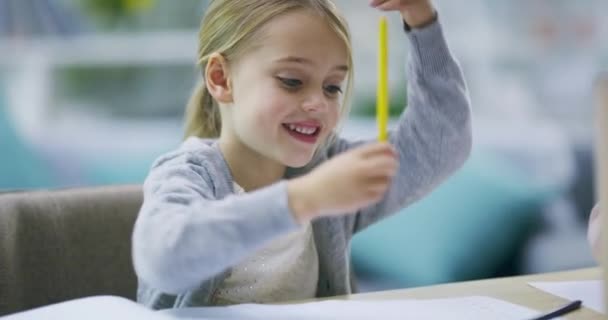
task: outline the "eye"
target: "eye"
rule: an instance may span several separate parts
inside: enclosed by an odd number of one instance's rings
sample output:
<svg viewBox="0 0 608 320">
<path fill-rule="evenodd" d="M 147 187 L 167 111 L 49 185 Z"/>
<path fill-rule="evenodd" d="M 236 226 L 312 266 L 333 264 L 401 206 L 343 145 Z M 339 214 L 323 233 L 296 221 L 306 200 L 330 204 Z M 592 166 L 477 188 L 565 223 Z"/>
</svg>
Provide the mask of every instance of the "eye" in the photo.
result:
<svg viewBox="0 0 608 320">
<path fill-rule="evenodd" d="M 284 86 L 290 89 L 294 89 L 302 85 L 302 81 L 297 79 L 290 78 L 276 77 Z"/>
<path fill-rule="evenodd" d="M 342 90 L 340 86 L 334 85 L 328 85 L 327 87 L 326 85 L 324 89 L 328 94 L 333 95 L 337 95 L 342 93 Z"/>
</svg>

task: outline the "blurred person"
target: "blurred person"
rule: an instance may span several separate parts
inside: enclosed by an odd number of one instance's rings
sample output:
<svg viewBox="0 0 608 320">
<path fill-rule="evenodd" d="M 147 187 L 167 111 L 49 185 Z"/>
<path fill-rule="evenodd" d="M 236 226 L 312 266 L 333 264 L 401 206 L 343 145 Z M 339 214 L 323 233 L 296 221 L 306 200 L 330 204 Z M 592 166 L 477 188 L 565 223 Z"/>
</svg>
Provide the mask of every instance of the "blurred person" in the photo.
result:
<svg viewBox="0 0 608 320">
<path fill-rule="evenodd" d="M 133 231 L 133 264 L 139 280 L 138 301 L 154 309 L 246 303 L 264 303 L 348 294 L 353 291 L 349 257 L 349 243 L 354 233 L 425 196 L 461 166 L 470 153 L 471 131 L 469 97 L 461 70 L 448 49 L 432 0 L 372 0 L 370 6 L 385 11 L 397 11 L 402 15 L 406 37 L 413 47 L 408 70 L 410 90 L 408 107 L 396 130 L 389 133 L 389 142 L 347 141 L 335 135 L 339 122 L 348 115 L 345 100 L 349 93 L 352 71 L 350 36 L 346 23 L 329 0 L 216 0 L 211 2 L 201 24 L 198 62 L 203 70 L 203 83 L 196 88 L 186 111 L 186 140 L 178 149 L 162 156 L 155 162 L 144 184 L 144 201 Z"/>
<path fill-rule="evenodd" d="M 593 208 L 589 217 L 587 234 L 587 238 L 592 250 L 593 256 L 599 264 L 601 258 L 602 236 L 601 226 L 603 217 L 600 214 L 599 204 L 596 204 Z"/>
<path fill-rule="evenodd" d="M 534 56 L 530 70 L 530 79 L 535 92 L 542 106 L 542 112 L 557 121 L 566 130 L 573 145 L 587 146 L 593 134 L 588 125 L 592 118 L 592 99 L 589 88 L 591 87 L 594 76 L 600 67 L 602 54 L 601 25 L 605 4 L 598 1 L 585 1 L 581 2 L 540 0 L 533 3 L 527 9 L 528 20 L 527 24 L 531 42 L 530 46 Z"/>
</svg>

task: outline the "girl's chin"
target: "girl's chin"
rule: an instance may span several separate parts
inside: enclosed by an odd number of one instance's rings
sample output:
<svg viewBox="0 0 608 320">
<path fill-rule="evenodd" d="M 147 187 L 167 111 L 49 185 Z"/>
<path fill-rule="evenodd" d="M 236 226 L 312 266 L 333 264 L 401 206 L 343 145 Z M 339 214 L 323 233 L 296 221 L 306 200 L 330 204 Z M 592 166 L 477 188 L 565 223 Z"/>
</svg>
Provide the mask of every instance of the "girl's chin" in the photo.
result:
<svg viewBox="0 0 608 320">
<path fill-rule="evenodd" d="M 285 157 L 282 161 L 284 165 L 289 167 L 298 168 L 303 167 L 310 163 L 314 155 L 314 150 L 308 154 L 300 154 L 296 156 L 289 156 Z"/>
<path fill-rule="evenodd" d="M 306 159 L 290 159 L 286 161 L 284 161 L 284 165 L 288 167 L 296 168 L 300 168 L 306 166 L 311 161 L 312 157 L 310 157 Z"/>
</svg>

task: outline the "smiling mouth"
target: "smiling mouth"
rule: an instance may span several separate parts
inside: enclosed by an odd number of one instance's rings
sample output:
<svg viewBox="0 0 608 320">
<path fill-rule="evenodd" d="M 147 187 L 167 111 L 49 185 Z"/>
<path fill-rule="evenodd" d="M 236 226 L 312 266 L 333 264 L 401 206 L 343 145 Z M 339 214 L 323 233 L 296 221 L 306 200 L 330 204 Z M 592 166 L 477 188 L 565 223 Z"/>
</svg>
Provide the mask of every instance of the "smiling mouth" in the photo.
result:
<svg viewBox="0 0 608 320">
<path fill-rule="evenodd" d="M 283 128 L 287 131 L 288 134 L 297 140 L 302 142 L 309 143 L 315 143 L 318 139 L 319 135 L 321 132 L 321 127 L 317 126 L 289 124 L 282 124 Z"/>
</svg>

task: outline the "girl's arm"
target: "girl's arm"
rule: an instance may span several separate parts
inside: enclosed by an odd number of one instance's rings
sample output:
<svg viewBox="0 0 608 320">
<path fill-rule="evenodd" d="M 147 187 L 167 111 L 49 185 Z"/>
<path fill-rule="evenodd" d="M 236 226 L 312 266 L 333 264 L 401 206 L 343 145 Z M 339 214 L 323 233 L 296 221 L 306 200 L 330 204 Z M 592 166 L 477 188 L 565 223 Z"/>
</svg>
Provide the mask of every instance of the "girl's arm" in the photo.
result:
<svg viewBox="0 0 608 320">
<path fill-rule="evenodd" d="M 204 281 L 236 264 L 248 254 L 263 246 L 267 241 L 281 234 L 298 227 L 289 209 L 285 182 L 280 182 L 260 190 L 237 196 L 230 195 L 217 201 L 218 188 L 226 188 L 214 185 L 210 172 L 218 175 L 217 165 L 205 155 L 204 150 L 199 152 L 193 151 L 178 151 L 159 160 L 152 169 L 144 184 L 144 201 L 134 228 L 132 253 L 135 271 L 140 280 L 153 287 L 166 293 L 177 294 L 194 288 Z M 229 194 L 224 190 L 218 194 Z M 215 162 L 224 161 L 218 158 Z"/>
<path fill-rule="evenodd" d="M 407 33 L 411 46 L 411 54 L 407 70 L 408 88 L 408 106 L 401 118 L 395 131 L 389 133 L 389 140 L 396 148 L 399 159 L 399 168 L 387 192 L 381 201 L 360 211 L 355 222 L 354 231 L 358 231 L 381 218 L 398 210 L 423 197 L 436 187 L 455 171 L 460 168 L 470 153 L 472 141 L 470 105 L 466 85 L 460 68 L 448 49 L 439 21 L 435 21 L 421 29 L 413 29 Z M 339 139 L 330 152 L 337 153 L 356 146 L 364 142 L 354 143 Z"/>
<path fill-rule="evenodd" d="M 592 210 L 589 220 L 588 225 L 588 230 L 587 237 L 594 256 L 597 262 L 600 262 L 602 254 L 601 253 L 602 231 L 601 230 L 602 218 L 600 215 L 599 204 L 596 204 Z"/>
</svg>

